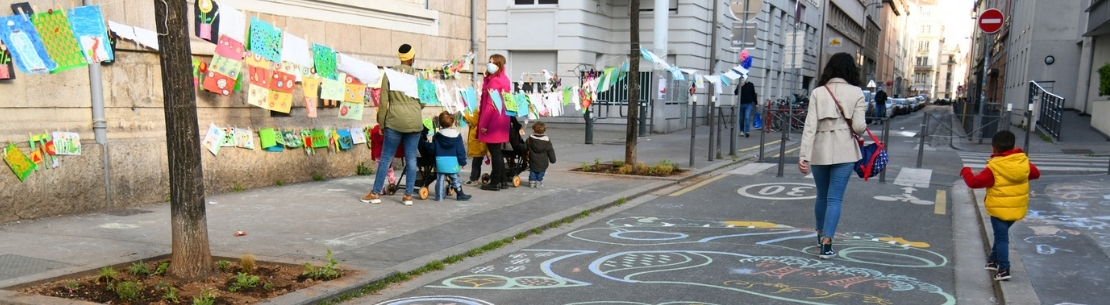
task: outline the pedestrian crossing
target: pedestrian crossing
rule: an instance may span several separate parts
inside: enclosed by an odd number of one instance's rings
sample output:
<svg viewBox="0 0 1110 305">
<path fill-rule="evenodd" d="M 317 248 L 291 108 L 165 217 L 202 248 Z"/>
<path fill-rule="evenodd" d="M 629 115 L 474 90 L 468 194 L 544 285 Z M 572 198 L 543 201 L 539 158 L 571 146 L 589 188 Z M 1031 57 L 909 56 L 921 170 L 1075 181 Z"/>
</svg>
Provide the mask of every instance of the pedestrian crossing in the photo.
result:
<svg viewBox="0 0 1110 305">
<path fill-rule="evenodd" d="M 1081 155 L 1035 153 L 1030 155 L 1030 162 L 1034 164 L 1042 173 L 1059 174 L 1083 174 L 1106 173 L 1110 164 L 1110 160 L 1106 157 L 1093 157 Z M 990 157 L 991 153 L 975 152 L 966 152 L 962 151 L 957 153 L 961 159 L 964 166 L 969 167 L 975 170 L 980 170 L 986 167 L 987 161 Z"/>
</svg>

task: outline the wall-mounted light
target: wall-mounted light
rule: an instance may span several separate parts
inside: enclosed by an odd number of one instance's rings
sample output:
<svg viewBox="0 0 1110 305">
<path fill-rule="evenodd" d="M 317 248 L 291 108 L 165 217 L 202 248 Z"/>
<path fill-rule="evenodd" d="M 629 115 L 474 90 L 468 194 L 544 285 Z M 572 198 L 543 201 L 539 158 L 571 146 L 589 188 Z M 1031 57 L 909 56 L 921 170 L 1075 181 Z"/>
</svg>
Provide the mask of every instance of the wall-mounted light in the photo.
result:
<svg viewBox="0 0 1110 305">
<path fill-rule="evenodd" d="M 1049 55 L 1045 57 L 1044 61 L 1046 65 L 1051 65 L 1053 64 L 1055 60 L 1054 56 L 1050 55 Z"/>
</svg>

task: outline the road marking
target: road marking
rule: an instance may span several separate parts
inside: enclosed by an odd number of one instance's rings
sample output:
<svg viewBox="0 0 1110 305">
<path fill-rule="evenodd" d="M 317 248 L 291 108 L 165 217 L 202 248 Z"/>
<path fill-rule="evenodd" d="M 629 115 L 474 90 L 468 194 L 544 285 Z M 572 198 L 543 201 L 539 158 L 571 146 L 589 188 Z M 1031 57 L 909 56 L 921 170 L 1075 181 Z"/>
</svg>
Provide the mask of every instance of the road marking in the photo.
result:
<svg viewBox="0 0 1110 305">
<path fill-rule="evenodd" d="M 946 215 L 946 190 L 938 190 L 937 193 L 935 202 L 934 213 L 938 215 Z"/>
<path fill-rule="evenodd" d="M 731 171 L 727 172 L 727 174 L 740 175 L 747 176 L 751 176 L 758 173 L 778 165 L 770 163 L 750 163 Z"/>
<path fill-rule="evenodd" d="M 757 146 L 754 146 L 746 148 L 739 150 L 739 152 L 744 152 L 753 150 L 759 148 L 759 145 L 755 145 Z M 782 140 L 776 140 L 774 141 L 765 143 L 764 145 L 767 146 L 767 145 L 771 145 L 779 143 Z"/>
<path fill-rule="evenodd" d="M 797 148 L 790 149 L 785 152 L 788 155 L 800 149 L 800 147 L 795 147 Z M 775 155 L 771 156 L 772 158 L 779 157 L 779 155 L 777 152 Z"/>
<path fill-rule="evenodd" d="M 729 175 L 722 174 L 717 176 L 698 183 L 674 193 L 673 193 L 668 196 L 674 197 L 679 196 L 693 190 L 723 178 Z"/>
<path fill-rule="evenodd" d="M 747 185 L 737 190 L 737 193 L 743 196 L 756 199 L 771 200 L 792 200 L 811 199 L 816 198 L 816 186 L 812 184 L 802 183 L 780 182 L 782 183 L 768 183 Z"/>
<path fill-rule="evenodd" d="M 894 183 L 895 185 L 919 188 L 928 188 L 931 179 L 932 169 L 902 168 L 897 177 Z"/>
</svg>

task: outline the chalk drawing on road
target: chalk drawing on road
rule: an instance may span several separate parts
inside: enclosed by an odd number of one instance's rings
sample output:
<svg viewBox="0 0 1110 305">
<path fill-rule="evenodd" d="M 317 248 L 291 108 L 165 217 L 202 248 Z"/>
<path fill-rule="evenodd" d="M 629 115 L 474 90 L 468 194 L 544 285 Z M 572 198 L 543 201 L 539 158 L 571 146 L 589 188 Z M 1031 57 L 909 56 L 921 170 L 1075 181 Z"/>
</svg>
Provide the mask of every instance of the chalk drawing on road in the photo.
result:
<svg viewBox="0 0 1110 305">
<path fill-rule="evenodd" d="M 419 297 L 411 297 L 391 300 L 379 303 L 376 305 L 434 305 L 445 304 L 445 302 L 454 302 L 446 304 L 469 305 L 494 305 L 494 303 L 482 300 L 460 296 L 421 296 Z"/>
<path fill-rule="evenodd" d="M 1075 253 L 1074 252 L 1074 251 L 1061 248 L 1054 247 L 1049 245 L 1041 244 L 1037 244 L 1039 245 L 1036 245 L 1037 252 L 1040 254 L 1046 255 L 1050 255 L 1054 254 L 1058 251 L 1062 251 Z"/>
<path fill-rule="evenodd" d="M 432 288 L 506 290 L 553 288 L 588 286 L 592 284 L 586 282 L 575 280 L 561 276 L 554 272 L 551 265 L 562 260 L 583 255 L 596 253 L 596 251 L 566 250 L 522 250 L 522 252 L 511 254 L 493 265 L 478 267 L 471 269 L 471 274 L 449 278 L 436 285 L 425 286 Z M 544 261 L 524 259 L 530 255 L 534 257 L 551 256 L 557 253 L 567 253 Z M 496 270 L 501 270 L 513 276 L 493 274 Z"/>
<path fill-rule="evenodd" d="M 586 301 L 588 302 L 583 302 L 567 303 L 563 305 L 719 305 L 714 303 L 690 301 L 672 301 L 654 304 L 648 303 L 637 302 L 623 301 Z"/>
<path fill-rule="evenodd" d="M 895 195 L 884 195 L 874 196 L 873 198 L 877 200 L 883 201 L 894 202 L 906 202 L 921 205 L 931 205 L 936 204 L 932 201 L 924 200 L 918 198 L 912 194 L 916 189 L 912 187 L 905 187 L 901 189 L 905 192 L 903 194 Z"/>
<path fill-rule="evenodd" d="M 137 225 L 132 224 L 114 223 L 106 223 L 98 226 L 98 227 L 108 229 L 134 229 L 140 227 Z"/>
<path fill-rule="evenodd" d="M 779 182 L 777 183 L 768 183 L 748 185 L 738 189 L 737 193 L 743 196 L 756 199 L 771 200 L 797 200 L 812 199 L 816 198 L 816 187 L 814 184 L 802 183 Z"/>
</svg>

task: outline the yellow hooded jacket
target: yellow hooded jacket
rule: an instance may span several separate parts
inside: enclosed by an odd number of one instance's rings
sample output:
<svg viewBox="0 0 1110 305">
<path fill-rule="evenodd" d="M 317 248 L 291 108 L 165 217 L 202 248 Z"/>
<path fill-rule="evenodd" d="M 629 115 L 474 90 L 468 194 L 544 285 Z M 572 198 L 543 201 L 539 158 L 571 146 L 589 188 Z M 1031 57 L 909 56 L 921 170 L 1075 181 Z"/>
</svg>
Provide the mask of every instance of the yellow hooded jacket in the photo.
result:
<svg viewBox="0 0 1110 305">
<path fill-rule="evenodd" d="M 990 159 L 987 166 L 991 171 L 995 184 L 987 189 L 985 204 L 988 214 L 1005 221 L 1016 221 L 1022 219 L 1027 213 L 1029 198 L 1029 181 L 1031 169 L 1029 159 L 1025 153 L 1017 153 Z"/>
<path fill-rule="evenodd" d="M 469 128 L 468 132 L 467 151 L 467 157 L 484 157 L 487 153 L 487 148 L 486 143 L 477 140 L 478 128 L 478 123 L 479 111 L 475 110 L 469 114 L 465 111 L 463 113 L 463 117 Z"/>
</svg>

